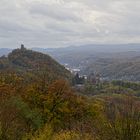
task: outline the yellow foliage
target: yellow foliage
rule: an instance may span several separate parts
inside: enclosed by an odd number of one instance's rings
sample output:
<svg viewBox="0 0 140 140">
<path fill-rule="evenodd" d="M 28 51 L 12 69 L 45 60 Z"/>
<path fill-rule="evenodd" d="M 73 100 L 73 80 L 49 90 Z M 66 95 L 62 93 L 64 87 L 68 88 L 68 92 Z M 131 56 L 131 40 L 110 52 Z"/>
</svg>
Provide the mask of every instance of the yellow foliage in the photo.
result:
<svg viewBox="0 0 140 140">
<path fill-rule="evenodd" d="M 85 132 L 85 134 L 81 134 L 77 132 L 73 131 L 65 131 L 61 132 L 57 134 L 53 137 L 53 140 L 94 140 L 94 139 L 90 134 L 86 134 Z"/>
<path fill-rule="evenodd" d="M 51 126 L 49 125 L 48 125 L 42 130 L 41 130 L 34 135 L 35 136 L 31 135 L 28 135 L 21 140 L 54 140 L 52 139 L 53 135 L 53 131 Z"/>
<path fill-rule="evenodd" d="M 93 136 L 89 135 L 91 134 L 86 133 L 82 134 L 78 132 L 74 131 L 62 131 L 58 133 L 53 133 L 52 129 L 49 125 L 49 128 L 48 126 L 46 130 L 46 128 L 42 131 L 38 133 L 34 136 L 25 136 L 27 137 L 22 140 L 94 140 Z"/>
</svg>

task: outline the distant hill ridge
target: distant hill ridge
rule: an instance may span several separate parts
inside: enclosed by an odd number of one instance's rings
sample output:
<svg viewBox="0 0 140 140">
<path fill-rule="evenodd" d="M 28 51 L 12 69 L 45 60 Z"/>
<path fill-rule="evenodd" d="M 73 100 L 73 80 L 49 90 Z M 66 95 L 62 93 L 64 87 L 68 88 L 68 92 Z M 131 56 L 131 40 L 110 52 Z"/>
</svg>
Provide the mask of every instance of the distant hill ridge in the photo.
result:
<svg viewBox="0 0 140 140">
<path fill-rule="evenodd" d="M 7 48 L 0 48 L 0 56 L 6 55 L 10 53 L 12 50 L 13 49 Z"/>
<path fill-rule="evenodd" d="M 107 53 L 111 53 L 115 52 L 113 53 L 127 52 L 131 52 L 136 51 L 140 52 L 140 44 L 138 43 L 132 43 L 128 44 L 88 44 L 76 46 L 72 45 L 74 46 L 63 47 L 57 48 L 46 48 L 34 47 L 31 49 L 39 52 L 47 53 L 46 52 L 50 54 L 55 55 L 57 56 L 56 52 L 58 52 L 62 54 L 66 52 L 67 53 L 71 53 L 75 52 L 76 53 L 83 52 L 90 53 L 90 54 L 94 52 Z M 0 48 L 0 56 L 5 55 L 6 55 L 13 50 L 9 48 Z"/>
</svg>

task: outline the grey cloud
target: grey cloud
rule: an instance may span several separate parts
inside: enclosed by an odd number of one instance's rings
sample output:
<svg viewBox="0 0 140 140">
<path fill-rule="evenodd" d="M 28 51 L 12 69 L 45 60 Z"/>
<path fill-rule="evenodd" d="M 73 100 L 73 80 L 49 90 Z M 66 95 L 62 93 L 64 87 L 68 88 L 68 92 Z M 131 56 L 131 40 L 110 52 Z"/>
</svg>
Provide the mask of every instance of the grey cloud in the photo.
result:
<svg viewBox="0 0 140 140">
<path fill-rule="evenodd" d="M 140 9 L 140 1 L 138 0 L 101 0 L 60 0 L 23 0 L 1 0 L 0 3 L 0 47 L 17 47 L 20 43 L 25 43 L 29 47 L 62 47 L 75 44 L 74 45 L 90 43 L 140 43 L 140 32 L 139 28 L 140 22 L 140 15 L 139 17 Z"/>
<path fill-rule="evenodd" d="M 68 8 L 63 7 L 63 4 L 62 6 L 58 5 L 52 5 L 52 6 L 45 4 L 35 4 L 34 6 L 33 4 L 30 10 L 31 14 L 39 14 L 47 17 L 56 19 L 57 20 L 61 20 L 66 21 L 64 20 L 69 21 L 75 21 L 75 22 L 77 21 L 81 21 L 80 17 L 79 19 L 71 10 L 73 10 Z"/>
</svg>

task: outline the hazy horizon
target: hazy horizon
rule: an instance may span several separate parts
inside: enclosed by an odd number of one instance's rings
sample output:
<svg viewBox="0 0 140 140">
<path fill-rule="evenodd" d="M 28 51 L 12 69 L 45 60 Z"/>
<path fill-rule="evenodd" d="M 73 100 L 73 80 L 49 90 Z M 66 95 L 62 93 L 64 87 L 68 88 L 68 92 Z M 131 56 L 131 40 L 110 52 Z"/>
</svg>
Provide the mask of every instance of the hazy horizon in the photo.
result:
<svg viewBox="0 0 140 140">
<path fill-rule="evenodd" d="M 111 47 L 112 49 L 116 46 L 118 46 L 122 47 L 120 46 L 124 47 L 124 45 L 127 49 L 128 48 L 132 46 L 135 46 L 136 48 L 140 48 L 140 43 L 124 43 L 118 44 L 120 43 L 116 44 L 118 43 L 112 44 L 114 43 L 106 44 L 108 43 L 104 44 L 103 43 L 99 44 L 88 44 L 74 45 L 73 43 L 73 45 L 58 47 L 53 46 L 55 47 L 49 47 L 45 46 L 47 47 L 35 46 L 31 46 L 33 47 L 28 46 L 25 44 L 23 44 L 25 48 L 30 49 L 59 49 L 60 47 L 60 49 L 75 48 L 76 47 L 77 48 L 81 47 L 79 48 L 82 48 L 86 46 L 89 48 L 90 47 L 91 47 L 95 48 L 100 49 L 96 47 L 100 47 L 98 46 L 105 48 L 103 49 L 107 49 L 104 47 Z M 17 45 L 13 47 L 8 46 L 10 47 L 4 47 L 0 46 L 0 49 L 16 49 L 21 48 L 22 43 Z"/>
</svg>

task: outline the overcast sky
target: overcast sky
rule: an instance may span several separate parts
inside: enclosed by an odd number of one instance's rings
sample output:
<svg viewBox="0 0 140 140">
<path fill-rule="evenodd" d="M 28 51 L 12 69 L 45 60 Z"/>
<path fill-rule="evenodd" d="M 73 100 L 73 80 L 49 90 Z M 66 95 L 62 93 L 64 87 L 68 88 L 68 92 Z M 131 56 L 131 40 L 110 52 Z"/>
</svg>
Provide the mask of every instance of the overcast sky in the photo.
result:
<svg viewBox="0 0 140 140">
<path fill-rule="evenodd" d="M 24 43 L 26 47 L 62 47 L 74 45 L 102 43 L 108 44 L 109 43 L 140 43 L 140 0 L 0 0 L 0 48 L 8 47 L 12 47 L 16 48 L 22 43 Z"/>
</svg>

